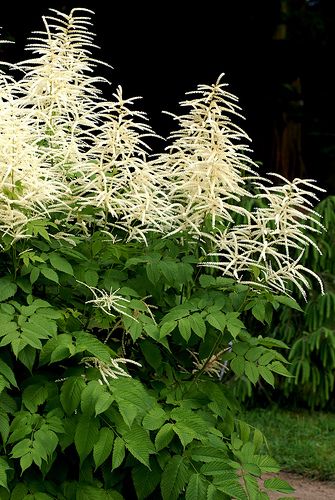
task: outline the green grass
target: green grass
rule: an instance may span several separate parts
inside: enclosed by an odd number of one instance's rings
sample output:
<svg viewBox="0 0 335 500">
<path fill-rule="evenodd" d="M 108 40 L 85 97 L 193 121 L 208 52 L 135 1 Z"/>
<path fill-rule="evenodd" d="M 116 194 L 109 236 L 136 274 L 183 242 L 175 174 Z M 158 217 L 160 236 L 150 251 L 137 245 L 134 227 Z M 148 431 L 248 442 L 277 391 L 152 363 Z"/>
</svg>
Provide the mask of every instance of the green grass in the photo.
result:
<svg viewBox="0 0 335 500">
<path fill-rule="evenodd" d="M 287 411 L 274 409 L 256 409 L 246 412 L 244 416 L 245 421 L 261 430 L 265 435 L 268 444 L 270 455 L 277 460 L 283 470 L 298 473 L 310 477 L 326 480 L 335 480 L 335 414 L 319 412 L 297 411 Z"/>
</svg>

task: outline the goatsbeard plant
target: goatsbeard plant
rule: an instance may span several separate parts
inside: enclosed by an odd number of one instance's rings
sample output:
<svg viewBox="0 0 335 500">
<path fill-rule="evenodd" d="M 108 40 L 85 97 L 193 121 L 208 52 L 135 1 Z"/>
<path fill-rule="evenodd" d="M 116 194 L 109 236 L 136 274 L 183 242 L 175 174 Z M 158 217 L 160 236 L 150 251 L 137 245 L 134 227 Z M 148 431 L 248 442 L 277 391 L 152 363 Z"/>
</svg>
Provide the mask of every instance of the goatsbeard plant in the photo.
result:
<svg viewBox="0 0 335 500">
<path fill-rule="evenodd" d="M 265 490 L 292 491 L 286 483 L 276 478 L 259 481 L 263 473 L 279 471 L 273 459 L 261 453 L 263 434 L 238 418 L 238 401 L 231 390 L 240 378 L 255 385 L 261 378 L 273 386 L 275 373 L 288 375 L 285 358 L 277 351 L 286 344 L 262 335 L 262 323 L 270 324 L 273 311 L 282 303 L 300 308 L 290 295 L 293 284 L 303 296 L 315 273 L 301 264 L 302 253 L 312 241 L 307 232 L 310 222 L 320 225 L 310 203 L 315 198 L 313 181 L 297 179 L 291 182 L 273 175 L 279 186 L 259 176 L 249 155 L 248 136 L 233 120 L 241 118 L 236 96 L 226 91 L 221 76 L 213 86 L 202 85 L 181 105 L 190 111 L 173 117 L 178 125 L 164 153 L 152 156 L 145 138 L 155 136 L 144 114 L 134 109 L 134 99 L 125 99 L 119 86 L 110 101 L 104 99 L 100 87 L 106 80 L 94 75 L 100 62 L 92 58 L 94 36 L 90 31 L 90 11 L 75 8 L 67 15 L 53 10 L 43 20 L 46 31 L 35 33 L 28 48 L 33 57 L 10 68 L 15 77 L 1 73 L 0 100 L 0 431 L 3 440 L 0 461 L 0 498 L 21 498 L 98 499 L 102 498 L 225 499 L 269 498 Z"/>
</svg>

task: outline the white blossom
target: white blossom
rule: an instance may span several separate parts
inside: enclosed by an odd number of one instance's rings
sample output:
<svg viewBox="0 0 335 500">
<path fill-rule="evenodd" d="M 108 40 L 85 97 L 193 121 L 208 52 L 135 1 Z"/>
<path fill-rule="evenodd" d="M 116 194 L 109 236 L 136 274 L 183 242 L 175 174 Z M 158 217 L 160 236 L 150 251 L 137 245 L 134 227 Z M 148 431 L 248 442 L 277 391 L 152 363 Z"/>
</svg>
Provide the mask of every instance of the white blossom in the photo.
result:
<svg viewBox="0 0 335 500">
<path fill-rule="evenodd" d="M 208 255 L 214 259 L 201 264 L 205 266 L 213 267 L 222 271 L 224 275 L 231 276 L 244 283 L 253 284 L 261 288 L 270 289 L 275 292 L 286 293 L 289 289 L 289 283 L 295 284 L 305 298 L 305 289 L 312 287 L 305 275 L 311 275 L 318 281 L 322 291 L 323 287 L 321 280 L 317 274 L 303 266 L 300 262 L 306 247 L 312 245 L 319 249 L 313 240 L 306 235 L 306 228 L 315 233 L 320 231 L 315 227 L 323 228 L 318 219 L 318 214 L 311 209 L 311 199 L 316 201 L 315 189 L 322 190 L 314 185 L 313 181 L 309 180 L 296 179 L 291 182 L 276 174 L 270 174 L 280 178 L 284 184 L 279 186 L 267 186 L 257 183 L 260 193 L 255 196 L 262 199 L 263 205 L 250 213 L 250 222 L 234 226 L 217 235 L 215 239 L 217 251 Z M 309 223 L 315 224 L 312 228 Z"/>
<path fill-rule="evenodd" d="M 139 367 L 143 366 L 139 363 L 130 359 L 124 358 L 111 358 L 109 363 L 104 362 L 99 359 L 95 357 L 84 357 L 81 361 L 85 366 L 87 368 L 93 367 L 98 369 L 100 373 L 101 377 L 100 382 L 102 384 L 110 385 L 110 379 L 117 379 L 121 377 L 126 377 L 131 378 L 131 375 L 119 364 L 132 364 Z"/>
<path fill-rule="evenodd" d="M 239 107 L 236 103 L 237 97 L 223 89 L 226 84 L 221 83 L 222 74 L 214 85 L 199 85 L 196 92 L 189 92 L 194 98 L 181 102 L 181 106 L 191 108 L 189 112 L 181 116 L 172 115 L 180 127 L 171 136 L 172 142 L 162 159 L 165 163 L 165 168 L 171 177 L 171 202 L 179 206 L 176 215 L 174 232 L 185 230 L 191 233 L 200 233 L 206 216 L 210 218 L 213 229 L 219 220 L 234 223 L 234 212 L 249 217 L 249 212 L 243 206 L 242 199 L 250 196 L 247 186 L 248 182 L 257 175 L 254 170 L 256 166 L 248 156 L 249 150 L 247 143 L 250 139 L 244 131 L 232 121 L 232 117 L 241 117 Z"/>
</svg>

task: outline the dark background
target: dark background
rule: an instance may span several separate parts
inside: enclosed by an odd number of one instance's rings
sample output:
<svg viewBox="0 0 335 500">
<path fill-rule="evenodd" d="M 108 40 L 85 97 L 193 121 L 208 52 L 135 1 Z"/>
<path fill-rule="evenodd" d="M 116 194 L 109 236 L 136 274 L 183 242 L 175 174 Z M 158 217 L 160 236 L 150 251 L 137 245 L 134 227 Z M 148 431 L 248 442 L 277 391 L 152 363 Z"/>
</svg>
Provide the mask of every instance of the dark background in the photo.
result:
<svg viewBox="0 0 335 500">
<path fill-rule="evenodd" d="M 97 43 L 103 48 L 94 55 L 110 64 L 115 68 L 107 75 L 113 86 L 105 91 L 106 97 L 118 83 L 122 84 L 126 97 L 141 95 L 143 99 L 140 105 L 149 115 L 152 125 L 159 134 L 167 135 L 172 126 L 171 119 L 161 114 L 161 110 L 178 111 L 177 103 L 183 98 L 184 92 L 192 89 L 199 83 L 211 83 L 223 72 L 232 92 L 239 96 L 243 112 L 247 119 L 243 126 L 253 140 L 254 160 L 261 162 L 265 171 L 276 170 L 290 177 L 297 175 L 316 177 L 331 195 L 335 190 L 335 78 L 333 74 L 335 41 L 335 2 L 323 0 L 204 0 L 200 3 L 182 0 L 178 2 L 112 1 L 62 1 L 51 0 L 44 2 L 7 3 L 1 10 L 2 36 L 16 41 L 15 47 L 1 46 L 1 59 L 14 61 L 23 58 L 23 49 L 30 31 L 42 28 L 41 16 L 51 7 L 67 12 L 73 7 L 86 7 L 95 11 L 94 30 L 97 34 Z M 276 164 L 282 145 L 278 140 L 284 130 L 287 117 L 292 126 L 287 133 L 289 146 L 283 154 L 284 160 Z M 299 145 L 293 134 L 299 133 Z M 293 161 L 289 148 L 293 149 Z"/>
</svg>

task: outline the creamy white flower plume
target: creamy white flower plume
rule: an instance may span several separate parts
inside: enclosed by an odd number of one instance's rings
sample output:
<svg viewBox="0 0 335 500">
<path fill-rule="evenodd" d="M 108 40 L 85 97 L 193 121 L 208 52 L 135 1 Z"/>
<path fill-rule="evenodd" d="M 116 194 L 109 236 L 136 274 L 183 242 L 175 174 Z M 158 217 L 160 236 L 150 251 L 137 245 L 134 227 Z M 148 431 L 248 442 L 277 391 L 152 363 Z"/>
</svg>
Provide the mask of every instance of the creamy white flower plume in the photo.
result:
<svg viewBox="0 0 335 500">
<path fill-rule="evenodd" d="M 171 209 L 169 198 L 166 191 L 161 188 L 165 183 L 165 174 L 164 167 L 155 161 L 148 161 L 148 147 L 145 141 L 146 137 L 155 135 L 149 125 L 144 122 L 146 116 L 141 112 L 132 109 L 135 98 L 124 100 L 122 93 L 122 88 L 118 87 L 113 102 L 104 103 L 99 111 L 102 123 L 93 141 L 93 145 L 89 153 L 89 160 L 86 164 L 81 166 L 82 177 L 77 180 L 77 202 L 82 208 L 89 207 L 93 208 L 97 217 L 95 222 L 104 227 L 115 226 L 122 229 L 128 233 L 128 239 L 138 239 L 146 241 L 146 233 L 150 231 L 160 232 L 166 227 Z"/>
<path fill-rule="evenodd" d="M 99 84 L 107 80 L 93 74 L 98 62 L 91 56 L 91 50 L 95 48 L 93 34 L 89 31 L 91 24 L 89 14 L 93 13 L 86 9 L 72 9 L 68 15 L 50 8 L 52 15 L 43 17 L 45 31 L 34 32 L 27 49 L 33 53 L 33 57 L 19 64 L 24 73 L 17 85 L 21 107 L 33 118 L 35 131 L 40 134 L 40 149 L 52 168 L 57 170 L 62 174 L 64 183 L 68 183 L 68 169 L 75 164 L 79 169 L 76 175 L 81 175 L 79 166 L 86 161 L 86 155 L 92 138 L 99 125 L 99 116 L 95 107 L 103 101 Z"/>
<path fill-rule="evenodd" d="M 312 204 L 310 199 L 317 199 L 313 190 L 323 191 L 314 185 L 313 181 L 309 180 L 296 179 L 291 182 L 276 174 L 270 174 L 281 179 L 285 183 L 280 186 L 267 186 L 257 183 L 260 192 L 256 197 L 261 197 L 265 206 L 256 209 L 250 215 L 250 222 L 232 227 L 216 237 L 217 252 L 208 255 L 215 259 L 204 263 L 202 265 L 220 269 L 224 275 L 231 276 L 245 283 L 255 284 L 259 287 L 271 289 L 276 292 L 288 293 L 290 283 L 295 284 L 305 298 L 305 290 L 311 287 L 306 275 L 310 275 L 317 279 L 323 291 L 322 282 L 316 273 L 306 268 L 300 263 L 306 246 L 312 245 L 318 248 L 314 242 L 306 233 L 306 229 L 317 232 L 316 226 L 323 227 L 318 219 L 318 214 L 310 208 Z M 315 227 L 309 226 L 312 221 Z"/>
<path fill-rule="evenodd" d="M 63 205 L 63 198 L 69 192 L 69 188 L 62 181 L 57 173 L 49 165 L 44 154 L 40 153 L 39 143 L 42 135 L 36 133 L 34 121 L 29 113 L 21 107 L 20 99 L 16 96 L 15 84 L 6 81 L 2 87 L 1 97 L 0 120 L 0 231 L 3 235 L 8 234 L 14 239 L 27 237 L 26 228 L 28 222 L 40 217 L 49 217 L 51 211 L 60 209 Z"/>
<path fill-rule="evenodd" d="M 124 358 L 111 358 L 109 363 L 104 362 L 95 357 L 84 357 L 81 361 L 85 366 L 87 368 L 97 368 L 99 371 L 101 376 L 100 383 L 103 384 L 110 385 L 110 379 L 117 379 L 121 377 L 126 377 L 131 378 L 131 375 L 127 372 L 125 370 L 120 364 L 132 364 L 139 367 L 143 366 L 139 363 L 130 359 Z"/>
<path fill-rule="evenodd" d="M 112 316 L 116 315 L 111 311 L 115 311 L 132 319 L 136 320 L 125 311 L 126 307 L 125 303 L 131 302 L 129 300 L 123 297 L 116 294 L 119 289 L 115 290 L 114 292 L 110 291 L 109 294 L 107 291 L 94 287 L 90 286 L 83 282 L 77 280 L 77 282 L 87 287 L 91 291 L 94 296 L 94 299 L 86 301 L 85 303 L 90 303 L 99 308 L 106 314 Z"/>
<path fill-rule="evenodd" d="M 254 170 L 255 165 L 249 157 L 249 148 L 246 143 L 250 140 L 246 133 L 232 121 L 231 117 L 241 117 L 239 107 L 236 103 L 237 99 L 234 95 L 224 90 L 225 84 L 221 83 L 222 74 L 214 85 L 199 85 L 196 92 L 190 92 L 194 98 L 183 102 L 180 106 L 192 108 L 187 114 L 180 116 L 172 115 L 179 125 L 179 129 L 171 134 L 172 144 L 167 149 L 167 153 L 163 158 L 172 180 L 171 201 L 180 205 L 175 222 L 175 228 L 173 232 L 184 230 L 195 233 L 199 233 L 206 217 L 210 217 L 212 226 L 216 225 L 218 219 L 233 223 L 234 219 L 234 212 L 249 217 L 249 212 L 243 207 L 241 202 L 242 198 L 250 196 L 246 183 L 257 175 Z"/>
</svg>

